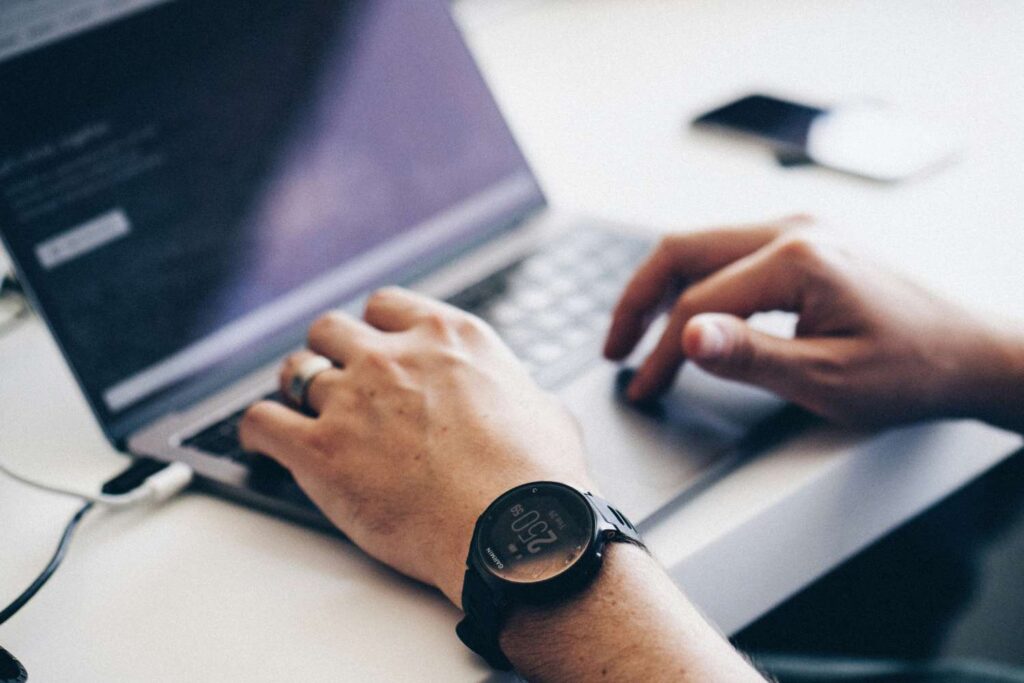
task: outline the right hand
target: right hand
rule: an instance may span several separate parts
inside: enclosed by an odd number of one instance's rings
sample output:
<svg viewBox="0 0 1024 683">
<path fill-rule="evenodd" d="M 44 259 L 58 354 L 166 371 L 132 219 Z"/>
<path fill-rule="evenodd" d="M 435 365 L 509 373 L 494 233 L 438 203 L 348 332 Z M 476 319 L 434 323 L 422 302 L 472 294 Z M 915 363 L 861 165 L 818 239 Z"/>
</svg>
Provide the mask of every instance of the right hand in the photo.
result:
<svg viewBox="0 0 1024 683">
<path fill-rule="evenodd" d="M 682 287 L 658 346 L 642 364 L 627 392 L 632 401 L 650 399 L 669 389 L 681 364 L 688 359 L 717 376 L 758 385 L 835 422 L 859 425 L 884 425 L 931 417 L 971 414 L 993 367 L 1000 367 L 997 335 L 963 309 L 941 299 L 893 273 L 851 253 L 812 226 L 807 217 L 795 217 L 777 223 L 666 236 L 630 281 L 616 308 L 605 350 L 607 358 L 621 360 L 635 348 L 666 296 Z M 754 330 L 744 320 L 755 313 L 774 310 L 794 312 L 799 316 L 795 339 L 784 339 Z"/>
<path fill-rule="evenodd" d="M 240 426 L 240 437 L 247 450 L 264 453 L 283 463 L 325 515 L 366 552 L 405 574 L 440 588 L 455 605 L 460 605 L 467 556 L 476 519 L 495 498 L 513 487 L 530 481 L 552 480 L 595 491 L 586 471 L 582 439 L 576 421 L 554 396 L 542 390 L 492 329 L 474 317 L 451 306 L 402 289 L 388 287 L 369 298 L 363 321 L 337 311 L 320 317 L 309 329 L 309 349 L 292 354 L 281 369 L 282 390 L 289 385 L 298 366 L 316 352 L 336 363 L 309 383 L 307 397 L 313 416 L 275 402 L 259 402 L 248 410 Z"/>
</svg>

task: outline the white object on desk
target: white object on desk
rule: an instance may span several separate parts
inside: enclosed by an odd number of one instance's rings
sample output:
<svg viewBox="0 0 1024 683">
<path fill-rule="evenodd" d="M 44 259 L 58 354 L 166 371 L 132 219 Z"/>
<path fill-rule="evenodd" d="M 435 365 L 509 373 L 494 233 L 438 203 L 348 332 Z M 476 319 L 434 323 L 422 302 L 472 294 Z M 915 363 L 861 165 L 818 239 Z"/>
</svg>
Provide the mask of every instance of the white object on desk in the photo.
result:
<svg viewBox="0 0 1024 683">
<path fill-rule="evenodd" d="M 807 134 L 806 155 L 822 166 L 881 181 L 899 181 L 931 171 L 951 162 L 958 150 L 953 142 L 951 132 L 909 115 L 881 105 L 841 105 L 814 119 Z"/>
</svg>

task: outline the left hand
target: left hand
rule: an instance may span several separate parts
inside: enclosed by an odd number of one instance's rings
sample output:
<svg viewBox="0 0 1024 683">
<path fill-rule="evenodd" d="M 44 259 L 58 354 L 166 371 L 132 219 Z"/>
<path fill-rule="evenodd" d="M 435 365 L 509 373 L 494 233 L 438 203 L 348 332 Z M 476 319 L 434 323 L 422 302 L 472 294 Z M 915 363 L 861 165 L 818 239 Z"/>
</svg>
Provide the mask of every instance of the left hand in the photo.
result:
<svg viewBox="0 0 1024 683">
<path fill-rule="evenodd" d="M 541 390 L 497 335 L 479 319 L 445 304 L 396 288 L 378 291 L 368 302 L 363 322 L 336 311 L 319 318 L 309 330 L 309 349 L 334 361 L 338 367 L 319 373 L 309 386 L 308 403 L 318 415 L 312 418 L 277 403 L 260 402 L 248 410 L 239 428 L 243 446 L 279 460 L 329 519 L 366 552 L 405 574 L 439 588 L 459 607 L 468 547 L 476 519 L 495 498 L 516 485 L 537 480 L 554 480 L 593 490 L 584 465 L 582 443 L 577 424 L 555 397 Z M 311 353 L 305 350 L 290 357 L 282 370 L 282 385 L 290 381 L 294 367 Z"/>
<path fill-rule="evenodd" d="M 619 360 L 633 350 L 667 294 L 678 294 L 658 344 L 644 361 L 627 391 L 631 400 L 646 400 L 669 390 L 683 361 L 691 361 L 718 377 L 757 385 L 834 422 L 862 427 L 880 427 L 924 419 L 971 416 L 1015 425 L 1008 406 L 1006 386 L 1017 377 L 1013 340 L 994 325 L 847 248 L 832 235 L 814 227 L 809 217 L 796 216 L 780 221 L 667 236 L 635 274 L 616 307 L 605 350 L 607 357 Z M 746 319 L 757 312 L 784 310 L 799 315 L 795 338 L 786 339 L 761 332 L 748 325 Z"/>
</svg>

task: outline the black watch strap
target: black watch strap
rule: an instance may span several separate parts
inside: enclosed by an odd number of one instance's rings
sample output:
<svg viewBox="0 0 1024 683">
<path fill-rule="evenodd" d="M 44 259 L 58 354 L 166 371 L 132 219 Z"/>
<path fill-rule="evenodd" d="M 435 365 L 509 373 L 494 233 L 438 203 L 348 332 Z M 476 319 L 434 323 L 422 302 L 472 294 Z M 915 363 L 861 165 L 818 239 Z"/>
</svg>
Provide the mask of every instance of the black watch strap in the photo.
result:
<svg viewBox="0 0 1024 683">
<path fill-rule="evenodd" d="M 456 632 L 461 641 L 469 648 L 483 658 L 492 668 L 503 671 L 511 670 L 512 666 L 500 647 L 499 638 L 504 618 L 504 605 L 497 604 L 493 598 L 493 593 L 476 571 L 469 567 L 465 574 L 462 598 L 464 611 L 466 615 L 457 625 Z"/>
</svg>

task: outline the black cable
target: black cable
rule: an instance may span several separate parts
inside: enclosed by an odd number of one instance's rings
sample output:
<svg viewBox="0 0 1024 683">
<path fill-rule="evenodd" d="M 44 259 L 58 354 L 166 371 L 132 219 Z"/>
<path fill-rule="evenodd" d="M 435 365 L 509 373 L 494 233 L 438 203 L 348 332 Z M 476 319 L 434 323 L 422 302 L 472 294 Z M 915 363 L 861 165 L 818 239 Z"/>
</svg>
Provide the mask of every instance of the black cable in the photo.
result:
<svg viewBox="0 0 1024 683">
<path fill-rule="evenodd" d="M 8 274 L 0 276 L 0 301 L 7 300 L 15 300 L 13 312 L 0 320 L 0 337 L 12 330 L 29 317 L 29 307 L 23 289 L 13 275 Z"/>
<path fill-rule="evenodd" d="M 0 276 L 0 294 L 10 293 L 21 294 L 25 294 L 20 283 L 13 274 L 8 273 Z"/>
<path fill-rule="evenodd" d="M 4 623 L 22 608 L 45 584 L 55 572 L 60 565 L 67 551 L 74 533 L 82 519 L 93 507 L 94 503 L 87 501 L 75 514 L 68 523 L 65 528 L 55 553 L 46 567 L 30 586 L 9 605 L 0 612 L 0 624 Z"/>
</svg>

